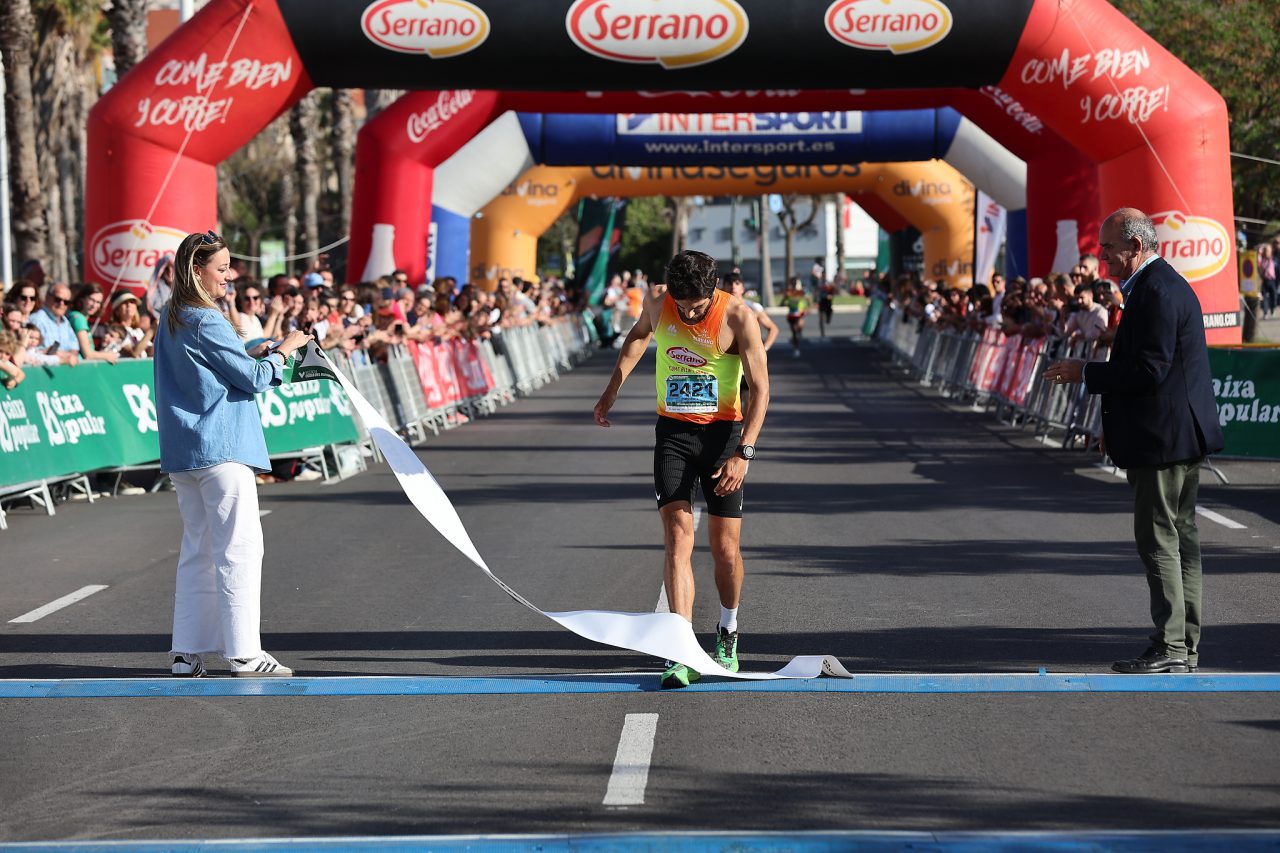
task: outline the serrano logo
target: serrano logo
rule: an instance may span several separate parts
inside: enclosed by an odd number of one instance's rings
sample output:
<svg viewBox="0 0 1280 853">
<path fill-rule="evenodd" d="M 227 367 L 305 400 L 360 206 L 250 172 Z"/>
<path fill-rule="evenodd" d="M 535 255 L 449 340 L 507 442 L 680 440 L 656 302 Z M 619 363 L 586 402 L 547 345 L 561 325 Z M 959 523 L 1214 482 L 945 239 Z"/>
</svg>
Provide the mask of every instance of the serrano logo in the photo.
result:
<svg viewBox="0 0 1280 853">
<path fill-rule="evenodd" d="M 487 39 L 490 29 L 488 17 L 480 8 L 465 0 L 378 0 L 366 8 L 361 19 L 362 29 L 367 38 L 381 47 L 397 52 L 428 55 L 433 58 L 446 58 L 468 52 L 478 47 Z"/>
<path fill-rule="evenodd" d="M 412 114 L 407 118 L 406 129 L 409 139 L 415 143 L 420 143 L 430 134 L 468 105 L 474 98 L 475 90 L 440 91 L 435 104 L 424 111 Z"/>
<path fill-rule="evenodd" d="M 833 38 L 852 47 L 870 50 L 887 50 L 894 54 L 903 54 L 924 50 L 945 38 L 952 28 L 952 16 L 948 8 L 939 0 L 837 0 L 828 8 L 825 18 L 826 28 Z"/>
<path fill-rule="evenodd" d="M 117 282 L 121 286 L 140 288 L 150 285 L 153 270 L 160 256 L 175 253 L 186 232 L 171 227 L 153 226 L 140 219 L 117 221 L 98 230 L 91 241 L 90 256 L 93 276 L 107 282 Z"/>
<path fill-rule="evenodd" d="M 614 61 L 637 63 L 656 63 L 668 69 L 689 67 L 710 63 L 736 50 L 746 39 L 749 19 L 736 0 L 575 0 L 566 16 L 566 28 L 572 40 L 584 51 Z"/>
<path fill-rule="evenodd" d="M 669 347 L 666 352 L 667 356 L 678 363 L 691 367 L 700 367 L 707 364 L 707 360 L 701 356 L 681 346 Z"/>
<path fill-rule="evenodd" d="M 1156 228 L 1160 255 L 1190 282 L 1200 281 L 1215 275 L 1226 267 L 1230 259 L 1231 239 L 1226 228 L 1217 221 L 1206 217 L 1190 215 L 1175 210 L 1152 214 L 1151 218 Z"/>
</svg>

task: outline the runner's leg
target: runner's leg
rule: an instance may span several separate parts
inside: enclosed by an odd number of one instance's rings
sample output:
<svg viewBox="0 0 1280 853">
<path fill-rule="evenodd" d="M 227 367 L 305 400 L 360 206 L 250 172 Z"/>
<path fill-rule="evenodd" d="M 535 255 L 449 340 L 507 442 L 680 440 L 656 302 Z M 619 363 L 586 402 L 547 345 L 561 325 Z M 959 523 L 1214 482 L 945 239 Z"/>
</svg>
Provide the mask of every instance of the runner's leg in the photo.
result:
<svg viewBox="0 0 1280 853">
<path fill-rule="evenodd" d="M 665 546 L 664 583 L 670 612 L 679 614 L 691 623 L 695 588 L 692 558 L 695 536 L 691 504 L 682 500 L 661 506 L 660 513 L 663 521 Z"/>
<path fill-rule="evenodd" d="M 744 566 L 740 550 L 741 518 L 729 518 L 709 515 L 709 533 L 711 549 L 715 568 L 715 579 L 721 606 L 730 609 L 738 609 L 744 577 Z"/>
</svg>

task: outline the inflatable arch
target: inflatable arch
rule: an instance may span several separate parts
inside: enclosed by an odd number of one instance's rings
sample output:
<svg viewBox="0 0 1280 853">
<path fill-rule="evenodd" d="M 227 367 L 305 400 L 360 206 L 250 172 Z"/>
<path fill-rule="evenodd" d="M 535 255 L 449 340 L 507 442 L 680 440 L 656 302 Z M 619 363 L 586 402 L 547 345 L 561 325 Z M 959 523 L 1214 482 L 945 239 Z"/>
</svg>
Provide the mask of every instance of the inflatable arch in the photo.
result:
<svg viewBox="0 0 1280 853">
<path fill-rule="evenodd" d="M 1058 241 L 1058 220 L 1088 248 L 1100 212 L 1131 204 L 1153 214 L 1164 256 L 1190 280 L 1202 303 L 1210 343 L 1239 342 L 1227 113 L 1222 97 L 1104 0 L 709 0 L 549 0 L 532 16 L 524 0 L 213 0 L 111 89 L 90 113 L 86 213 L 86 276 L 115 285 L 142 286 L 156 258 L 184 232 L 207 229 L 216 221 L 216 165 L 314 86 L 423 89 L 521 87 L 531 89 L 504 107 L 531 112 L 733 112 L 954 107 L 1028 164 L 1028 195 L 1053 201 L 1028 206 L 1027 227 L 1032 269 Z M 600 110 L 573 107 L 595 96 Z M 813 91 L 836 81 L 849 89 Z M 1088 199 L 1071 208 L 1076 193 Z"/>
<path fill-rule="evenodd" d="M 899 163 L 768 166 L 533 167 L 484 208 L 472 224 L 472 281 L 487 289 L 495 289 L 498 277 L 534 275 L 537 239 L 576 199 L 586 196 L 710 195 L 721 196 L 757 192 L 760 181 L 767 181 L 775 193 L 815 193 L 848 192 L 858 201 L 874 200 L 865 208 L 874 219 L 889 211 L 888 225 L 912 224 L 922 232 L 926 275 L 954 286 L 971 285 L 974 242 L 973 187 L 957 170 L 940 160 Z"/>
<path fill-rule="evenodd" d="M 1026 205 L 1026 168 L 1023 162 L 951 108 L 892 111 L 831 111 L 788 113 L 503 114 L 441 165 L 437 141 L 427 136 L 414 148 L 414 160 L 406 161 L 405 137 L 414 118 L 441 106 L 440 93 L 410 93 L 364 126 L 358 142 L 349 278 L 368 280 L 394 267 L 407 270 L 412 280 L 447 275 L 463 280 L 473 277 L 467 255 L 470 217 L 534 163 L 565 166 L 644 165 L 742 166 L 781 163 L 789 167 L 804 165 L 942 159 L 978 176 L 978 186 L 1007 208 L 1020 213 Z M 421 230 L 422 183 L 430 172 L 433 192 L 429 234 Z M 366 254 L 367 234 L 393 245 Z M 764 179 L 747 191 L 755 195 L 776 191 Z M 424 272 L 424 240 L 431 246 Z M 1017 260 L 1026 269 L 1026 257 Z"/>
</svg>

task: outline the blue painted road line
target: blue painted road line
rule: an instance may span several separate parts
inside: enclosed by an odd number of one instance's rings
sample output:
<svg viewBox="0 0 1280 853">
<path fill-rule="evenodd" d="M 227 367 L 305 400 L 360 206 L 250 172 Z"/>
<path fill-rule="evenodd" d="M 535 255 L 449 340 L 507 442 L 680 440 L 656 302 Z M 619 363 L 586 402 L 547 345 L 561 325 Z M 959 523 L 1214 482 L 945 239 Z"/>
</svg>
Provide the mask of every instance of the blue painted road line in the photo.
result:
<svg viewBox="0 0 1280 853">
<path fill-rule="evenodd" d="M 834 853 L 838 851 L 946 851 L 952 853 L 1041 850 L 1078 853 L 1106 850 L 1127 853 L 1179 853 L 1217 849 L 1243 853 L 1280 849 L 1280 832 L 1269 830 L 1205 830 L 1199 831 L 1099 832 L 896 832 L 850 831 L 730 833 L 708 832 L 557 835 L 355 837 L 188 841 L 136 841 L 0 843 L 0 850 L 57 851 L 61 853 L 119 853 L 122 849 L 142 853 L 216 853 L 224 851 L 274 853 L 281 850 L 317 850 L 333 853 L 466 850 L 472 853 L 509 853 L 532 850 L 554 853 L 713 853 L 786 850 L 796 853 Z"/>
<path fill-rule="evenodd" d="M 657 673 L 627 675 L 470 677 L 416 677 L 384 676 L 269 679 L 212 678 L 190 679 L 171 678 L 0 680 L 0 698 L 103 698 L 299 696 L 474 695 L 587 694 L 659 692 Z M 706 680 L 674 693 L 962 693 L 1179 693 L 1280 692 L 1280 673 L 1123 675 L 1050 673 L 1044 674 L 993 673 L 989 674 L 867 674 L 848 679 L 831 678 L 762 681 Z"/>
</svg>

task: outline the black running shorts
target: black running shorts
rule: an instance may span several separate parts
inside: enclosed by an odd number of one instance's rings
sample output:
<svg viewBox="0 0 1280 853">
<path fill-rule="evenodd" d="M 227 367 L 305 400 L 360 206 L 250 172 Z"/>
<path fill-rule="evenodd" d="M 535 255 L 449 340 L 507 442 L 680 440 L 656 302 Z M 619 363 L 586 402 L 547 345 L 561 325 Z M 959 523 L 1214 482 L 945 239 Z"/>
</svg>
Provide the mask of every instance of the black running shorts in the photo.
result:
<svg viewBox="0 0 1280 853">
<path fill-rule="evenodd" d="M 691 503 L 695 484 L 699 479 L 709 515 L 730 518 L 741 518 L 743 513 L 743 487 L 723 497 L 715 494 L 717 482 L 712 476 L 737 450 L 741 442 L 743 422 L 720 420 L 704 425 L 660 416 L 655 430 L 654 475 L 656 497 L 659 508 L 677 500 Z"/>
</svg>

